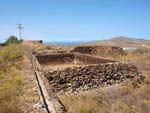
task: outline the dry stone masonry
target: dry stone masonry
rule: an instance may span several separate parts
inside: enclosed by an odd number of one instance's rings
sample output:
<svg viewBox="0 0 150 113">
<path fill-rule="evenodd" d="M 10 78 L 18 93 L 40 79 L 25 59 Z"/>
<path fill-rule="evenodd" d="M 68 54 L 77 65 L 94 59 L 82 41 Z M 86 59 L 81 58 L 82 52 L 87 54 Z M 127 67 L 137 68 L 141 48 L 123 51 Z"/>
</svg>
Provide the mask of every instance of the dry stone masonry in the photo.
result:
<svg viewBox="0 0 150 113">
<path fill-rule="evenodd" d="M 133 64 L 121 63 L 108 63 L 104 64 L 96 64 L 83 66 L 70 68 L 67 68 L 63 70 L 56 70 L 52 72 L 49 71 L 45 72 L 44 73 L 45 77 L 47 78 L 52 89 L 57 93 L 69 91 L 87 90 L 95 88 L 102 87 L 110 85 L 118 84 L 126 81 L 130 79 L 136 79 L 139 83 L 142 79 L 143 81 L 143 76 Z"/>
<path fill-rule="evenodd" d="M 108 56 L 112 56 L 113 54 L 113 56 L 118 55 L 126 55 L 127 54 L 122 48 L 114 46 L 80 46 L 82 47 L 78 46 L 80 47 L 76 47 L 71 51 L 74 52 L 86 54 L 96 55 L 104 57 Z"/>
</svg>

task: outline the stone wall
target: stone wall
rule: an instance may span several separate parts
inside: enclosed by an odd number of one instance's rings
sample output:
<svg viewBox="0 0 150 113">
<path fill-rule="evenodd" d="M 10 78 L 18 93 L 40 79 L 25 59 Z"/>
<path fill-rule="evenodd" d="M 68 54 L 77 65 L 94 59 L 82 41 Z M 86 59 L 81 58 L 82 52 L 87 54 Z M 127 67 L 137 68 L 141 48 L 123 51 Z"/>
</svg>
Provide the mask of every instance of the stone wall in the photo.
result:
<svg viewBox="0 0 150 113">
<path fill-rule="evenodd" d="M 74 64 L 75 62 L 79 64 L 94 64 L 105 63 L 109 63 L 118 62 L 118 61 L 107 59 L 99 57 L 88 55 L 76 53 L 56 53 L 58 54 L 43 55 L 36 56 L 36 57 L 41 65 L 48 64 L 53 64 L 51 65 L 58 64 L 63 64 L 63 63 L 65 64 L 72 63 Z"/>
<path fill-rule="evenodd" d="M 6 44 L 4 43 L 0 43 L 0 48 L 2 46 L 6 46 Z"/>
<path fill-rule="evenodd" d="M 44 42 L 41 40 L 23 40 L 23 43 L 27 43 L 38 44 L 42 44 Z"/>
<path fill-rule="evenodd" d="M 114 46 L 83 46 L 79 47 L 75 47 L 74 50 L 71 51 L 74 52 L 86 54 L 96 55 L 104 57 L 112 56 L 119 55 L 126 55 L 127 54 L 122 48 Z"/>
<path fill-rule="evenodd" d="M 95 64 L 106 63 L 110 63 L 119 62 L 119 61 L 108 59 L 100 57 L 93 56 L 84 54 L 74 53 L 73 52 L 74 56 L 74 59 L 78 59 L 77 60 L 84 63 L 85 64 Z"/>
<path fill-rule="evenodd" d="M 59 93 L 69 91 L 87 90 L 95 88 L 102 87 L 110 85 L 118 84 L 126 81 L 129 79 L 135 79 L 138 81 L 139 81 L 143 80 L 143 76 L 134 65 L 130 64 L 118 63 L 111 63 L 107 64 L 97 64 L 82 66 L 81 67 L 67 68 L 63 70 L 56 70 L 52 72 L 44 72 L 45 77 L 47 78 L 52 89 L 57 93 Z"/>
<path fill-rule="evenodd" d="M 51 65 L 57 64 L 61 64 L 59 63 L 63 64 L 61 63 L 73 62 L 74 57 L 73 54 L 66 54 L 60 53 L 62 54 L 58 54 L 44 55 L 36 56 L 37 59 L 40 64 L 53 64 Z"/>
</svg>

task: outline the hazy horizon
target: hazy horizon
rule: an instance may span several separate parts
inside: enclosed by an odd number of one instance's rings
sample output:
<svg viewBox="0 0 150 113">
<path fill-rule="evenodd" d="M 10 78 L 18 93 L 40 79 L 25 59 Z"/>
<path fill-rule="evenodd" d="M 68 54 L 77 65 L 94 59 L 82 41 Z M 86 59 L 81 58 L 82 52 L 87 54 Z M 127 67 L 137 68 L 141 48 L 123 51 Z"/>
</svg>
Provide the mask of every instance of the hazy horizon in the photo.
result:
<svg viewBox="0 0 150 113">
<path fill-rule="evenodd" d="M 140 38 L 134 37 L 121 36 L 117 36 L 115 37 L 107 38 L 107 37 L 103 39 L 93 40 L 95 39 L 91 40 L 56 40 L 52 41 L 54 40 L 50 40 L 36 39 L 22 39 L 25 40 L 42 40 L 43 42 L 43 43 L 47 44 L 45 43 L 49 44 L 48 43 L 50 44 L 55 43 L 59 44 L 63 43 L 61 44 L 66 43 L 77 43 L 88 42 L 102 40 L 107 40 L 120 37 L 126 38 L 124 37 L 128 38 L 141 39 L 150 40 L 150 39 L 142 38 L 138 37 Z M 7 39 L 3 41 L 0 41 L 0 43 L 4 43 Z M 17 38 L 18 38 L 18 37 L 17 36 Z"/>
</svg>

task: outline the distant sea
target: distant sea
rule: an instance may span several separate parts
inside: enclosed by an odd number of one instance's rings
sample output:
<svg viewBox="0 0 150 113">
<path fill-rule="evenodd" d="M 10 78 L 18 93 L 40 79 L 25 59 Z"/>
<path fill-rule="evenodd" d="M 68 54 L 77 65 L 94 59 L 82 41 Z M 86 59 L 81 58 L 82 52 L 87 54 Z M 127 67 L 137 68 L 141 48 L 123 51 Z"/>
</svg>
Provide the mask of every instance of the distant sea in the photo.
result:
<svg viewBox="0 0 150 113">
<path fill-rule="evenodd" d="M 44 41 L 44 44 L 52 44 L 65 45 L 72 45 L 85 42 L 87 41 L 58 41 L 54 42 Z"/>
</svg>

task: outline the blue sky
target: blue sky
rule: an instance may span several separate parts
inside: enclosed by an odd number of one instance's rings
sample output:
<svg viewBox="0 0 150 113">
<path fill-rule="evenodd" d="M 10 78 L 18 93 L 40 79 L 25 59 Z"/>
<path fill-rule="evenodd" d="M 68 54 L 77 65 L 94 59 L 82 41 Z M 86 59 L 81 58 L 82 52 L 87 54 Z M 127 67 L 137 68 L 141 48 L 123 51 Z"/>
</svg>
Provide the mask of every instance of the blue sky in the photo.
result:
<svg viewBox="0 0 150 113">
<path fill-rule="evenodd" d="M 23 38 L 32 40 L 41 39 L 45 41 L 85 41 L 106 39 L 118 36 L 125 36 L 129 37 L 150 39 L 150 0 L 0 0 L 0 42 L 4 42 L 10 35 L 14 35 L 18 37 L 19 35 L 17 27 L 17 24 L 21 23 L 24 27 L 23 32 Z"/>
</svg>

